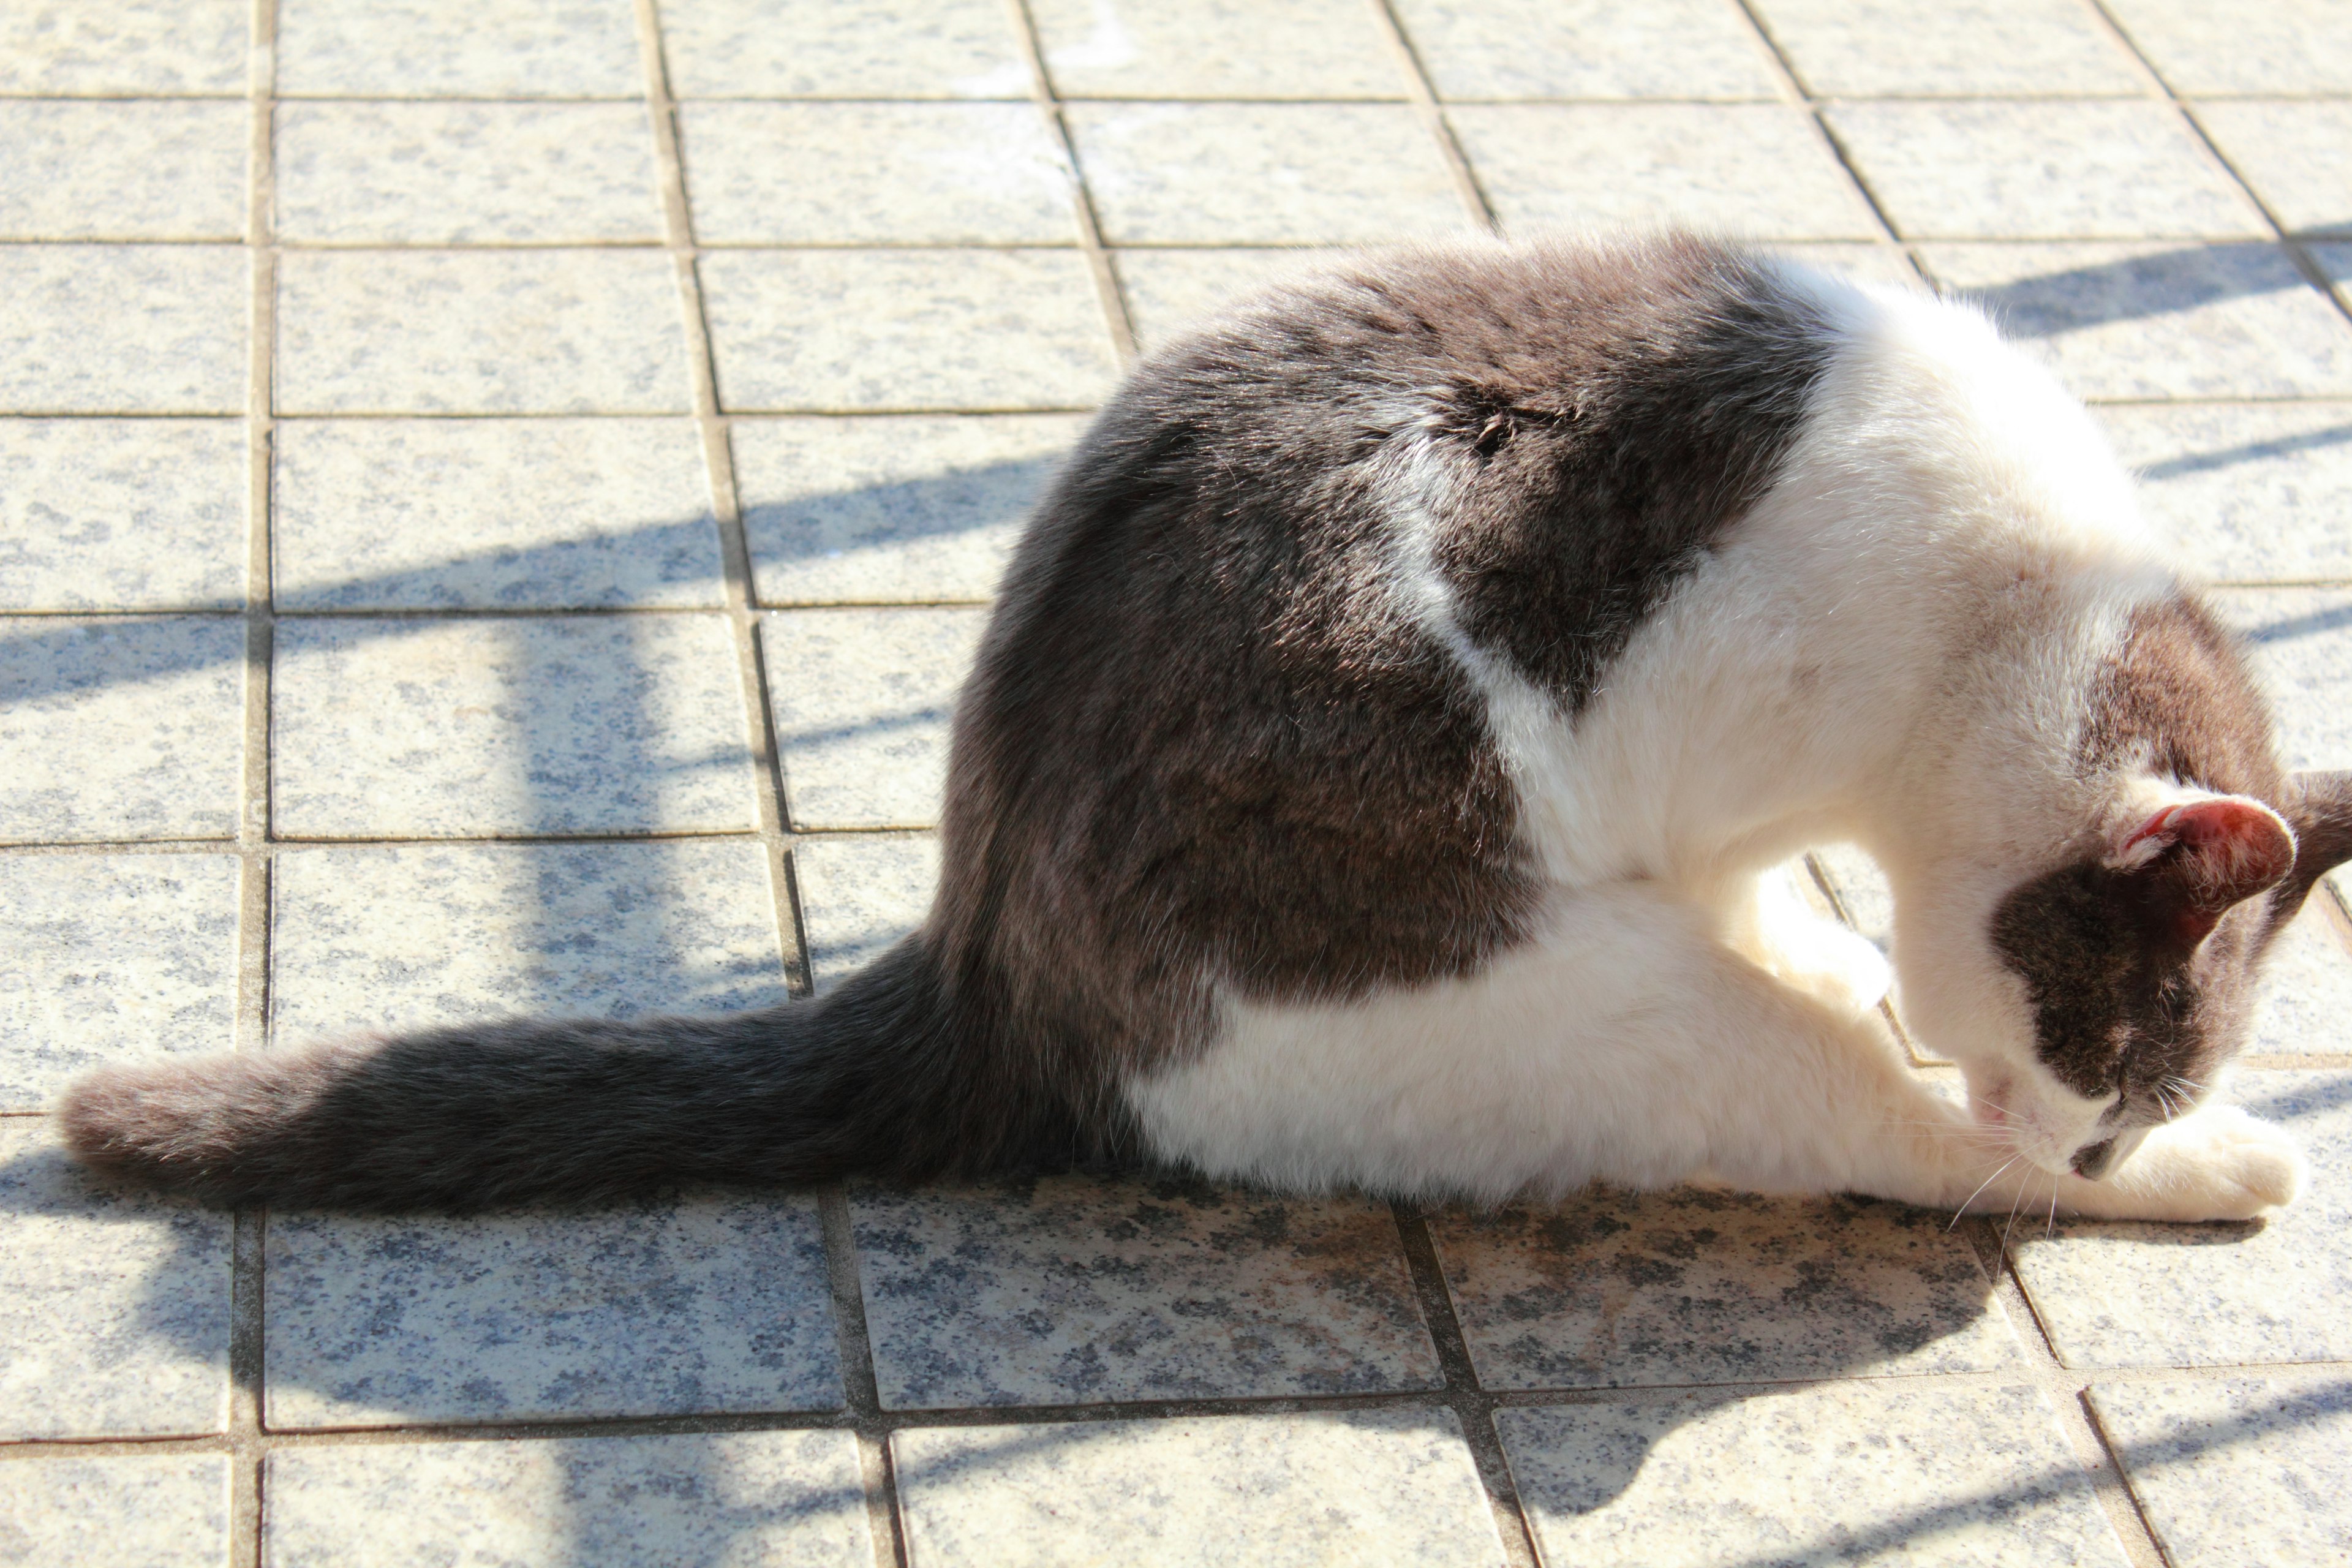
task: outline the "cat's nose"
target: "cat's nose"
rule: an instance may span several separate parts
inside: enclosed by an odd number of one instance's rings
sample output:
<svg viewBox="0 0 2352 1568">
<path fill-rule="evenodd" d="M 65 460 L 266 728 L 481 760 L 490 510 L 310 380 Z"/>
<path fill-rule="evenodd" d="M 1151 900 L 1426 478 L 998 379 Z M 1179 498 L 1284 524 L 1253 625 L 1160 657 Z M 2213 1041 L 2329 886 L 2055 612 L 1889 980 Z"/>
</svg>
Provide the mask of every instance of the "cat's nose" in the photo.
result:
<svg viewBox="0 0 2352 1568">
<path fill-rule="evenodd" d="M 2086 1179 L 2096 1180 L 2105 1175 L 2116 1161 L 2116 1139 L 2111 1138 L 2078 1150 L 2071 1161 L 2072 1170 Z"/>
</svg>

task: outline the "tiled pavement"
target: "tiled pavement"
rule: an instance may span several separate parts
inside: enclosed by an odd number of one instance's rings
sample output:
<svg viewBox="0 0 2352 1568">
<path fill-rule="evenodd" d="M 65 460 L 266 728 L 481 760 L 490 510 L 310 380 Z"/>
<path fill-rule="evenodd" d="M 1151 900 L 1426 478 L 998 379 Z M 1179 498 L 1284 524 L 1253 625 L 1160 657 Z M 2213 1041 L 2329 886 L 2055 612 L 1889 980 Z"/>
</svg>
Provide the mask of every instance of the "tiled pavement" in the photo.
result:
<svg viewBox="0 0 2352 1568">
<path fill-rule="evenodd" d="M 2342 0 L 6 0 L 0 35 L 0 1561 L 32 1563 L 1745 1563 L 1850 1560 L 2283 1565 L 2352 1559 L 2352 929 L 2333 889 L 2294 931 L 2241 1097 L 2299 1128 L 2317 1163 L 2311 1197 L 2268 1227 L 1958 1225 L 1881 1204 L 1605 1194 L 1489 1216 L 1290 1200 L 1168 1181 L 1055 1180 L 1011 1190 L 695 1195 L 606 1213 L 425 1222 L 211 1213 L 87 1186 L 59 1161 L 43 1111 L 68 1076 L 97 1061 L 498 1012 L 748 1006 L 830 982 L 913 918 L 930 879 L 944 716 L 1022 510 L 1133 350 L 1304 248 L 1491 223 L 1507 231 L 1681 217 L 1985 299 L 2099 407 L 2163 521 L 2256 640 L 2300 764 L 2352 766 L 2352 15 Z M 1825 852 L 1818 877 L 1865 932 L 1887 921 L 1866 865 Z"/>
</svg>

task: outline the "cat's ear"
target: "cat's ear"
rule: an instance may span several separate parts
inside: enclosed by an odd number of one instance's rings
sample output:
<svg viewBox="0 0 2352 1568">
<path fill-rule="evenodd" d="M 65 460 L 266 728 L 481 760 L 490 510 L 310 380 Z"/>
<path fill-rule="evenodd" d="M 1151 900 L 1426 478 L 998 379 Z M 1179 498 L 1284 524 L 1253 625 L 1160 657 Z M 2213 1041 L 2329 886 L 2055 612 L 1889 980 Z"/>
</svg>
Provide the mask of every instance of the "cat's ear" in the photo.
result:
<svg viewBox="0 0 2352 1568">
<path fill-rule="evenodd" d="M 2279 884 L 2297 868 L 2297 838 L 2284 819 L 2264 804 L 2247 796 L 2200 795 L 2174 802 L 2122 828 L 2105 864 L 2126 876 L 2160 931 L 2189 947 L 2203 940 L 2227 910 Z"/>
<path fill-rule="evenodd" d="M 2305 891 L 2324 874 L 2352 858 L 2352 772 L 2301 772 L 2294 776 L 2293 798 L 2287 814 L 2296 837 L 2297 852 L 2293 872 L 2298 893 Z"/>
</svg>

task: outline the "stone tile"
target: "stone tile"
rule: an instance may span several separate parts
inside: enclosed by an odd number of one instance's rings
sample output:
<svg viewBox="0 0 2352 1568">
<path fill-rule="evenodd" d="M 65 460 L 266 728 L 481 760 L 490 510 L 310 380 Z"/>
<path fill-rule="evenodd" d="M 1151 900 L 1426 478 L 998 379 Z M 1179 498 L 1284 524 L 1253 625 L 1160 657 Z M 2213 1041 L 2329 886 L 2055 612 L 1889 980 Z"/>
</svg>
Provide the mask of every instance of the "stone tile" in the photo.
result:
<svg viewBox="0 0 2352 1568">
<path fill-rule="evenodd" d="M 1345 253 L 1314 248 L 1192 248 L 1183 249 L 1125 249 L 1114 252 L 1113 262 L 1135 331 L 1146 351 L 1160 347 L 1186 329 L 1277 280 L 1301 274 Z"/>
<path fill-rule="evenodd" d="M 2170 106 L 2150 101 L 1995 101 L 1843 103 L 1827 110 L 1828 122 L 1897 232 L 1911 239 L 2096 239 L 2263 236 L 2271 232 L 2257 208 Z"/>
<path fill-rule="evenodd" d="M 736 421 L 731 429 L 737 492 L 742 506 L 761 602 L 771 605 L 983 600 L 992 595 L 1033 508 L 1086 426 L 1083 416 L 1009 415 L 970 416 L 859 416 Z"/>
<path fill-rule="evenodd" d="M 2352 23 L 2331 0 L 2274 0 L 2260 7 L 2216 8 L 2193 0 L 2115 0 L 2110 7 L 2128 34 L 2176 90 L 2195 95 L 2233 93 L 2290 95 L 2352 93 Z"/>
<path fill-rule="evenodd" d="M 2274 245 L 2251 243 L 2222 245 L 1931 245 L 1921 247 L 1922 258 L 1940 285 L 1985 302 L 2009 335 L 2027 340 L 2077 395 L 2093 400 L 2341 396 L 2352 392 L 2352 330 Z"/>
<path fill-rule="evenodd" d="M 2291 1055 L 2352 1054 L 2352 952 L 2329 906 L 2334 901 L 2324 889 L 2315 891 L 2301 915 L 2278 936 L 2267 958 L 2263 996 L 2249 1051 Z"/>
<path fill-rule="evenodd" d="M 0 1119 L 0 1440 L 155 1436 L 222 1431 L 227 1415 L 231 1218 L 224 1213 L 92 1184 L 67 1157 L 45 1119 Z"/>
<path fill-rule="evenodd" d="M 285 97 L 501 98 L 626 98 L 646 89 L 631 8 L 597 0 L 280 0 L 277 26 L 277 92 Z"/>
<path fill-rule="evenodd" d="M 886 1408 L 1090 1403 L 1122 1400 L 1359 1393 L 1437 1386 L 1442 1377 L 1415 1300 L 1393 1218 L 1384 1206 L 1360 1199 L 1281 1197 L 1171 1177 L 1118 1180 L 1074 1175 L 973 1188 L 860 1189 L 851 1198 L 880 1399 Z"/>
<path fill-rule="evenodd" d="M 2352 1515 L 2343 1499 L 2343 1479 L 2352 1463 L 2352 1392 L 2341 1378 L 2315 1384 L 2254 1379 L 2097 1385 L 2088 1394 L 2168 1561 L 2183 1568 L 2321 1563 L 2352 1558 Z"/>
<path fill-rule="evenodd" d="M 2248 639 L 2257 669 L 2271 695 L 2279 722 L 2282 759 L 2289 768 L 2352 769 L 2352 591 L 2291 590 L 2225 590 L 2213 596 L 2224 617 Z"/>
<path fill-rule="evenodd" d="M 686 419 L 284 421 L 275 428 L 276 600 L 280 610 L 395 608 L 719 607 L 723 603 L 722 564 L 699 432 Z"/>
<path fill-rule="evenodd" d="M 1359 244 L 1465 227 L 1471 222 L 1437 142 L 1415 111 L 1403 104 L 1076 104 L 1065 112 L 1106 239 L 1112 244 Z"/>
<path fill-rule="evenodd" d="M 2239 1073 L 2230 1099 L 2293 1132 L 2309 1161 L 2309 1185 L 2293 1206 L 2264 1222 L 2195 1226 L 2057 1220 L 2053 1226 L 2022 1226 L 2014 1247 L 2017 1271 L 2066 1365 L 2091 1368 L 2159 1364 L 2202 1365 L 2352 1359 L 2352 1325 L 2338 1306 L 2352 1289 L 2352 1072 L 2273 1070 Z"/>
<path fill-rule="evenodd" d="M 672 92 L 682 98 L 1027 99 L 1031 80 L 1006 9 L 990 0 L 660 0 L 659 7 Z"/>
<path fill-rule="evenodd" d="M 2352 311 L 2352 245 L 2315 245 L 2307 247 L 2307 250 L 2320 268 L 2337 300 L 2345 310 Z"/>
<path fill-rule="evenodd" d="M 466 252 L 289 252 L 278 259 L 278 407 L 286 414 L 575 414 L 682 413 L 689 409 L 679 293 L 670 258 L 654 250 L 527 250 Z"/>
<path fill-rule="evenodd" d="M 274 132 L 276 223 L 279 237 L 297 244 L 471 245 L 662 240 L 664 236 L 650 125 L 639 103 L 412 103 L 377 102 L 285 103 L 277 110 Z"/>
<path fill-rule="evenodd" d="M 225 837 L 236 832 L 240 794 L 245 631 L 241 622 L 224 618 L 112 618 L 89 622 L 46 616 L 0 621 L 0 843 Z"/>
<path fill-rule="evenodd" d="M 1118 371 L 1087 262 L 1074 251 L 1001 250 L 707 252 L 699 261 L 722 405 L 733 412 L 790 412 L 1056 408 L 1088 407 L 1108 391 Z"/>
<path fill-rule="evenodd" d="M 242 246 L 0 245 L 0 411 L 58 414 L 240 414 L 244 412 L 250 289 L 247 258 Z"/>
<path fill-rule="evenodd" d="M 14 856 L 0 859 L 0 924 L 10 935 L 10 963 L 0 973 L 0 1111 L 41 1111 L 71 1077 L 102 1063 L 169 1053 L 232 1049 L 237 981 L 238 864 L 232 857 L 213 855 L 89 856 Z"/>
<path fill-rule="evenodd" d="M 230 1463 L 224 1455 L 174 1454 L 156 1456 L 52 1457 L 0 1469 L 0 1552 L 9 1562 L 60 1568 L 215 1568 L 229 1559 Z"/>
<path fill-rule="evenodd" d="M 1395 11 L 1442 99 L 1632 99 L 1769 100 L 1778 94 L 1768 55 L 1735 5 L 1719 0 L 1648 0 L 1641 5 L 1612 5 L 1606 0 L 1398 0 Z"/>
<path fill-rule="evenodd" d="M 242 422 L 224 420 L 0 419 L 0 609 L 161 609 L 241 608 L 247 578 L 247 437 Z"/>
<path fill-rule="evenodd" d="M 1494 1520 L 1458 1424 L 1450 1411 L 1349 1412 L 903 1430 L 890 1438 L 912 1568 L 1073 1568 L 1105 1562 L 1104 1543 L 1117 1542 L 1116 1561 L 1139 1568 L 1220 1568 L 1232 1563 L 1345 1563 L 1357 1568 L 1484 1568 L 1505 1560 Z"/>
<path fill-rule="evenodd" d="M 1919 290 L 1927 286 L 1902 248 L 1888 243 L 1832 242 L 1773 246 L 1773 251 L 1815 267 L 1839 273 L 1863 284 L 1890 286 Z"/>
<path fill-rule="evenodd" d="M 813 982 L 820 993 L 860 968 L 920 923 L 930 903 L 940 868 L 937 837 L 859 835 L 839 837 L 802 837 L 794 843 L 793 860 Z"/>
<path fill-rule="evenodd" d="M 2154 525 L 2196 572 L 2209 579 L 2242 582 L 2352 579 L 2352 541 L 2341 522 L 2352 510 L 2352 403 L 2138 405 L 2103 407 L 2097 413 L 2123 461 L 2138 471 L 2143 508 Z"/>
<path fill-rule="evenodd" d="M 247 86 L 249 4 L 245 0 L 110 0 L 102 5 L 54 0 L 0 9 L 0 93 L 123 96 L 138 94 L 244 94 Z"/>
<path fill-rule="evenodd" d="M 354 1031 L 403 1029 L 543 1012 L 595 1017 L 740 1010 L 785 1000 L 774 902 L 763 846 L 749 837 L 572 846 L 480 844 L 352 847 L 289 851 L 278 857 L 272 891 L 272 1031 L 278 1043 Z"/>
<path fill-rule="evenodd" d="M 1112 6 L 1091 0 L 1041 0 L 1030 7 L 1049 75 L 1062 98 L 1205 99 L 1215 100 L 1402 99 L 1407 95 L 1403 67 L 1369 9 L 1348 0 L 1299 0 L 1279 7 L 1248 5 L 1245 0 L 1158 0 L 1150 5 Z"/>
<path fill-rule="evenodd" d="M 1837 844 L 1818 847 L 1811 853 L 1829 880 L 1847 921 L 1884 951 L 1892 951 L 1894 911 L 1892 889 L 1877 863 L 1855 845 Z"/>
<path fill-rule="evenodd" d="M 2145 86 L 2129 56 L 2098 23 L 2092 9 L 2063 0 L 1759 0 L 1757 10 L 1801 82 L 1815 95 L 1828 97 L 1943 97 L 2051 95 L 2137 95 Z"/>
<path fill-rule="evenodd" d="M 0 239 L 241 240 L 246 223 L 247 107 L 236 102 L 0 100 L 0 143 L 11 151 L 0 172 Z"/>
<path fill-rule="evenodd" d="M 1679 226 L 1732 232 L 1764 240 L 1877 238 L 1882 230 L 1809 116 L 1782 105 L 1466 105 L 1447 112 L 1504 226 L 1518 236 L 1552 228 Z"/>
<path fill-rule="evenodd" d="M 271 1214 L 266 1259 L 267 1424 L 276 1428 L 839 1408 L 842 1392 L 816 1202 L 808 1196 L 699 1196 L 582 1213 L 520 1212 L 451 1220 Z"/>
<path fill-rule="evenodd" d="M 427 1563 L 456 1568 L 574 1568 L 583 1563 L 792 1564 L 798 1568 L 864 1568 L 875 1559 L 854 1434 L 830 1429 L 278 1449 L 266 1459 L 265 1559 L 275 1568 L 405 1568 Z"/>
<path fill-rule="evenodd" d="M 750 757 L 733 641 L 724 620 L 713 615 L 543 619 L 281 621 L 277 629 L 273 762 L 276 829 L 288 837 L 461 837 L 521 834 L 733 831 L 755 826 Z"/>
<path fill-rule="evenodd" d="M 1724 1563 L 1877 1563 L 2122 1567 L 2127 1562 L 2042 1395 L 2029 1387 L 1945 1389 L 1836 1384 L 1797 1393 L 1746 1397 L 1705 1393 L 1658 1403 L 1506 1409 L 1496 1416 L 1515 1479 L 1547 1561 L 1606 1568 L 1709 1568 Z"/>
<path fill-rule="evenodd" d="M 941 806 L 952 706 L 977 649 L 988 612 L 979 608 L 835 609 L 764 616 L 762 637 L 777 742 L 782 759 L 788 812 L 795 830 L 933 826 Z"/>
<path fill-rule="evenodd" d="M 2197 104 L 2194 113 L 2223 154 L 2289 231 L 2342 236 L 2352 233 L 2352 102 L 2225 101 Z"/>
<path fill-rule="evenodd" d="M 1969 1242 L 1948 1228 L 1948 1216 L 1871 1201 L 1775 1199 L 1681 1187 L 1650 1195 L 1596 1190 L 1549 1209 L 1517 1207 L 1483 1215 L 1447 1212 L 1432 1224 L 1482 1385 L 1490 1388 L 1593 1387 L 1995 1370 L 2018 1363 L 2016 1340 Z"/>
<path fill-rule="evenodd" d="M 1074 244 L 1077 238 L 1068 164 L 1036 107 L 1024 103 L 782 103 L 704 102 L 680 107 L 681 139 L 696 237 L 704 245 L 961 244 Z"/>
</svg>

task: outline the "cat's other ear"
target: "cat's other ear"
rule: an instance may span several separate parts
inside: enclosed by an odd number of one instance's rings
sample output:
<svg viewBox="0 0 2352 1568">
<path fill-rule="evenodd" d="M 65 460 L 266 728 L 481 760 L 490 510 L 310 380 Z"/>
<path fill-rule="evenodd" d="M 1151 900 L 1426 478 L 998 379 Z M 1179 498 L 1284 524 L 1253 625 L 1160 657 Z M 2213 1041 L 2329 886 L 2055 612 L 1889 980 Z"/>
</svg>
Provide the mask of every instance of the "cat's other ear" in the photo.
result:
<svg viewBox="0 0 2352 1568">
<path fill-rule="evenodd" d="M 2298 903 L 2323 874 L 2352 858 L 2352 771 L 2302 772 L 2294 776 L 2287 816 L 2294 832 L 2297 848 L 2289 894 Z"/>
<path fill-rule="evenodd" d="M 2122 829 L 2105 862 L 2108 868 L 2123 874 L 2156 931 L 2189 947 L 2203 941 L 2227 910 L 2281 883 L 2297 869 L 2297 841 L 2286 820 L 2262 802 L 2242 795 L 2197 795 L 2166 805 Z"/>
</svg>

